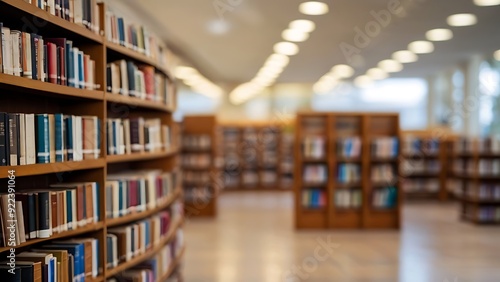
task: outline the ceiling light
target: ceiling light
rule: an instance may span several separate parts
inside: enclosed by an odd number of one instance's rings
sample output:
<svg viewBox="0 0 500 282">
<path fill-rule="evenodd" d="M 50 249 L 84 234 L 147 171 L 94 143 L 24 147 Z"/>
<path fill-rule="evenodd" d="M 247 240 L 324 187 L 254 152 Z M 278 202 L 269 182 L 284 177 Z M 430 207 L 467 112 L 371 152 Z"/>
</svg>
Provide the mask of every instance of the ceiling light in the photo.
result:
<svg viewBox="0 0 500 282">
<path fill-rule="evenodd" d="M 289 62 L 289 57 L 285 55 L 281 54 L 273 54 L 266 60 L 265 65 L 266 66 L 276 66 L 285 67 Z"/>
<path fill-rule="evenodd" d="M 368 76 L 374 80 L 381 80 L 387 78 L 388 76 L 387 72 L 379 68 L 372 68 L 368 70 L 366 74 Z"/>
<path fill-rule="evenodd" d="M 394 60 L 384 60 L 380 62 L 379 61 L 378 67 L 388 73 L 398 72 L 402 70 L 403 69 L 403 65 L 399 62 Z"/>
<path fill-rule="evenodd" d="M 410 63 L 415 62 L 418 60 L 418 56 L 414 53 L 412 51 L 406 50 L 401 50 L 403 51 L 398 51 L 394 53 L 393 52 L 392 58 L 397 61 L 401 63 Z"/>
<path fill-rule="evenodd" d="M 185 79 L 194 74 L 198 72 L 194 69 L 195 68 L 184 66 L 177 66 L 175 70 L 175 76 L 179 79 Z"/>
<path fill-rule="evenodd" d="M 305 32 L 299 31 L 301 30 L 291 29 L 287 29 L 282 32 L 282 38 L 285 40 L 293 42 L 302 42 L 308 39 L 309 38 L 309 34 Z"/>
<path fill-rule="evenodd" d="M 453 32 L 449 29 L 445 29 L 439 28 L 441 29 L 436 29 L 430 30 L 426 32 L 426 38 L 431 41 L 444 41 L 449 40 L 453 38 Z"/>
<path fill-rule="evenodd" d="M 434 46 L 432 42 L 426 41 L 414 41 L 408 45 L 408 49 L 416 54 L 423 54 L 432 53 L 434 50 Z"/>
<path fill-rule="evenodd" d="M 331 70 L 333 74 L 334 74 L 341 78 L 348 78 L 353 76 L 355 71 L 354 70 L 353 68 L 347 65 L 341 64 L 334 66 Z"/>
<path fill-rule="evenodd" d="M 274 45 L 274 50 L 276 53 L 285 55 L 290 56 L 297 54 L 299 50 L 298 46 L 296 44 L 289 42 L 279 42 Z"/>
<path fill-rule="evenodd" d="M 469 26 L 473 25 L 477 23 L 477 18 L 474 14 L 464 13 L 462 14 L 458 14 L 452 15 L 447 18 L 447 23 L 451 26 L 461 27 L 462 26 Z"/>
<path fill-rule="evenodd" d="M 500 50 L 498 50 L 494 52 L 494 56 L 495 60 L 500 61 Z"/>
<path fill-rule="evenodd" d="M 299 20 L 295 20 L 290 23 L 289 26 L 290 29 L 298 30 L 304 32 L 312 32 L 315 28 L 315 24 L 313 21 L 301 19 Z"/>
<path fill-rule="evenodd" d="M 500 5 L 500 0 L 474 0 L 474 4 L 476 4 L 478 6 L 491 6 Z"/>
<path fill-rule="evenodd" d="M 222 19 L 217 19 L 209 22 L 207 27 L 210 32 L 214 34 L 219 35 L 225 34 L 230 30 L 230 26 L 228 22 Z"/>
<path fill-rule="evenodd" d="M 328 5 L 322 2 L 314 1 L 308 1 L 310 2 L 305 2 L 299 5 L 299 11 L 304 14 L 309 15 L 322 15 L 328 13 L 329 10 Z"/>
<path fill-rule="evenodd" d="M 358 76 L 354 81 L 355 86 L 359 87 L 360 88 L 365 88 L 369 86 L 373 83 L 373 81 L 369 76 L 363 75 L 362 76 Z"/>
</svg>

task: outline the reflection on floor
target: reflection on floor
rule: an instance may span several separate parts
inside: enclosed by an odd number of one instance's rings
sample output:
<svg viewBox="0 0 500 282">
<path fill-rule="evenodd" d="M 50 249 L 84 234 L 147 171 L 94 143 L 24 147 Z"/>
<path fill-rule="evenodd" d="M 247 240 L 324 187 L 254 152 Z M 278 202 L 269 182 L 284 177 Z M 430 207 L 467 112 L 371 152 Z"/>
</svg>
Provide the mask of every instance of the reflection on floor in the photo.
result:
<svg viewBox="0 0 500 282">
<path fill-rule="evenodd" d="M 186 282 L 243 282 L 348 281 L 359 282 L 363 281 L 444 282 L 495 282 L 500 281 L 500 227 L 479 227 L 458 221 L 458 212 L 456 204 L 405 204 L 402 231 L 294 231 L 292 193 L 243 192 L 222 194 L 219 199 L 219 214 L 216 220 L 196 219 L 188 220 L 185 229 L 187 251 L 185 259 L 184 276 Z"/>
</svg>

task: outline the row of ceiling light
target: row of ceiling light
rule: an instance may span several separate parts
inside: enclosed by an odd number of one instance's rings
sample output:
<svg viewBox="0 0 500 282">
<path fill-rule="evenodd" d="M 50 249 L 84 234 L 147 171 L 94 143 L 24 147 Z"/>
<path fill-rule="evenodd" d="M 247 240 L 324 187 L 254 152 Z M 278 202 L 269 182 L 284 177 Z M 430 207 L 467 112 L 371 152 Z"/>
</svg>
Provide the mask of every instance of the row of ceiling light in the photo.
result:
<svg viewBox="0 0 500 282">
<path fill-rule="evenodd" d="M 273 49 L 274 53 L 269 56 L 254 78 L 249 82 L 244 83 L 236 87 L 230 94 L 230 101 L 234 104 L 241 104 L 262 92 L 267 87 L 275 83 L 277 78 L 279 77 L 289 63 L 290 59 L 289 57 L 295 55 L 299 52 L 299 48 L 296 42 L 303 42 L 308 39 L 310 34 L 315 28 L 315 22 L 304 19 L 299 19 L 291 22 L 286 30 L 281 34 L 284 41 L 275 44 Z M 299 4 L 299 11 L 306 15 L 322 15 L 328 13 L 329 9 L 326 3 L 315 1 L 310 1 Z"/>
<path fill-rule="evenodd" d="M 421 40 L 412 42 L 408 45 L 408 49 L 397 51 L 393 53 L 391 59 L 387 59 L 380 61 L 376 67 L 370 69 L 363 75 L 358 76 L 354 80 L 354 84 L 358 87 L 362 88 L 370 86 L 375 81 L 385 79 L 389 77 L 390 73 L 394 73 L 402 71 L 404 67 L 403 64 L 413 63 L 417 61 L 419 55 L 428 54 L 433 52 L 435 48 L 433 42 L 447 41 L 453 39 L 453 31 L 447 28 L 438 28 L 427 31 L 425 35 L 427 40 Z M 314 84 L 313 89 L 315 93 L 320 94 L 328 93 L 344 79 L 350 78 L 355 74 L 355 70 L 350 66 L 341 64 L 333 67 L 328 73 L 323 76 Z M 451 15 L 447 19 L 447 24 L 452 27 L 461 27 L 475 25 L 477 22 L 477 17 L 473 14 L 463 13 Z M 491 6 L 500 5 L 500 0 L 474 0 L 474 3 L 479 6 Z M 500 58 L 500 50 L 495 53 Z"/>
<path fill-rule="evenodd" d="M 193 91 L 211 98 L 220 98 L 224 93 L 222 89 L 218 86 L 209 80 L 201 74 L 195 68 L 186 66 L 177 66 L 174 74 L 176 78 L 182 80 L 183 83 L 191 88 Z"/>
</svg>

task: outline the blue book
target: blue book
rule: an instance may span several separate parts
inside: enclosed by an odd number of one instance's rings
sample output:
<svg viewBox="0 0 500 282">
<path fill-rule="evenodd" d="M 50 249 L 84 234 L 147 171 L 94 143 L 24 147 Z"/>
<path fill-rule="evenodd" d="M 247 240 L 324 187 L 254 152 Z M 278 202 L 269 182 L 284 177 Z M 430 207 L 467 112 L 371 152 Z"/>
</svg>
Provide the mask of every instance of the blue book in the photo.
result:
<svg viewBox="0 0 500 282">
<path fill-rule="evenodd" d="M 78 84 L 79 88 L 84 89 L 85 87 L 85 81 L 84 72 L 85 74 L 84 67 L 84 55 L 82 51 L 81 50 L 78 54 Z"/>
<path fill-rule="evenodd" d="M 119 42 L 122 46 L 125 46 L 125 31 L 123 18 L 119 17 L 117 20 L 118 24 L 118 28 Z"/>
<path fill-rule="evenodd" d="M 68 229 L 71 230 L 76 228 L 73 226 L 73 222 L 74 220 L 72 210 L 73 212 L 72 199 L 72 190 L 66 190 L 65 193 L 66 193 L 67 209 L 67 215 Z"/>
<path fill-rule="evenodd" d="M 63 114 L 56 114 L 54 115 L 55 121 L 55 135 L 56 157 L 56 162 L 63 162 L 64 160 L 64 131 L 65 133 L 64 126 L 64 118 Z"/>
<path fill-rule="evenodd" d="M 393 140 L 393 157 L 397 157 L 398 155 L 399 147 L 399 143 L 397 139 L 395 137 Z"/>
<path fill-rule="evenodd" d="M 57 268 L 57 259 L 56 257 L 52 257 L 50 260 L 49 267 L 49 281 L 54 282 L 56 282 L 57 272 L 56 274 Z"/>
<path fill-rule="evenodd" d="M 65 116 L 66 126 L 66 142 L 67 156 L 67 160 L 71 162 L 74 158 L 73 129 L 73 124 L 74 116 Z"/>
<path fill-rule="evenodd" d="M 119 208 L 119 216 L 121 216 L 125 215 L 125 209 L 123 200 L 124 196 L 125 188 L 122 183 L 123 183 L 122 181 L 118 181 L 119 187 L 119 202 L 118 200 Z"/>
<path fill-rule="evenodd" d="M 57 242 L 52 243 L 54 244 L 43 246 L 43 248 L 59 250 L 67 250 L 69 254 L 73 255 L 74 259 L 74 269 L 75 279 L 77 282 L 85 280 L 85 265 L 84 246 L 83 244 L 75 243 Z"/>
<path fill-rule="evenodd" d="M 94 182 L 93 185 L 93 192 L 95 197 L 94 210 L 93 209 L 94 214 L 94 218 L 95 218 L 94 222 L 98 222 L 100 219 L 100 201 L 99 184 L 96 182 Z"/>
<path fill-rule="evenodd" d="M 72 41 L 68 40 L 67 39 L 65 48 L 66 56 L 66 61 L 67 81 L 67 85 L 71 87 L 75 87 L 75 82 L 74 65 L 74 61 L 73 46 Z"/>
<path fill-rule="evenodd" d="M 37 163 L 50 163 L 50 144 L 49 125 L 49 121 L 48 114 L 36 114 L 36 139 L 37 147 L 36 145 L 37 153 Z"/>
</svg>

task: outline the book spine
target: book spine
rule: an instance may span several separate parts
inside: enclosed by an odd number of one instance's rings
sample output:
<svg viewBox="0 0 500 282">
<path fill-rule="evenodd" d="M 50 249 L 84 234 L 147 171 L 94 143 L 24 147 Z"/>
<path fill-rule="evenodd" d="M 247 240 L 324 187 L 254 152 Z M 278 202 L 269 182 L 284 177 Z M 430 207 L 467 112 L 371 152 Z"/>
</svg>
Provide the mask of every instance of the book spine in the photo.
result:
<svg viewBox="0 0 500 282">
<path fill-rule="evenodd" d="M 37 238 L 49 238 L 51 235 L 51 233 L 50 209 L 51 209 L 49 192 L 39 192 L 38 195 L 38 223 Z"/>
<path fill-rule="evenodd" d="M 64 118 L 63 114 L 56 114 L 54 115 L 55 123 L 55 161 L 58 162 L 63 162 L 64 160 L 64 137 L 63 139 L 64 133 Z"/>
<path fill-rule="evenodd" d="M 7 166 L 8 164 L 8 157 L 10 158 L 7 148 L 8 145 L 9 147 L 8 129 L 9 131 L 8 121 L 8 117 L 6 113 L 1 112 L 0 115 L 0 165 L 3 166 Z"/>
<path fill-rule="evenodd" d="M 19 148 L 18 140 L 19 136 L 18 123 L 18 119 L 16 115 L 17 114 L 8 114 L 9 123 L 9 149 L 10 153 L 9 158 L 9 165 L 14 166 L 18 165 L 18 146 Z"/>
</svg>

